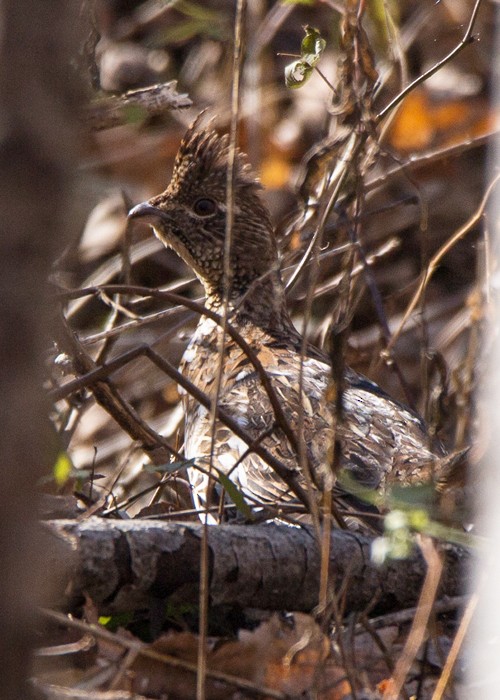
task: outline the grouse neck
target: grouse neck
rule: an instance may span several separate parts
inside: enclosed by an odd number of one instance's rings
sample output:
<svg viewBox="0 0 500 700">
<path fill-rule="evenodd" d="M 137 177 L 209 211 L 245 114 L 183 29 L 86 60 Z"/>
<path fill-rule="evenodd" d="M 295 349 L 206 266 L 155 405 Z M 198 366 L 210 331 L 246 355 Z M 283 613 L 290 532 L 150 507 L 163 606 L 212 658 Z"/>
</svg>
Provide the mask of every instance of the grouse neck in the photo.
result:
<svg viewBox="0 0 500 700">
<path fill-rule="evenodd" d="M 233 289 L 228 300 L 228 318 L 235 327 L 256 326 L 268 332 L 283 331 L 293 327 L 287 310 L 285 292 L 279 271 L 273 270 L 264 276 L 253 281 L 243 289 Z M 206 298 L 205 307 L 219 314 L 223 313 L 224 297 L 218 293 L 209 293 Z"/>
</svg>

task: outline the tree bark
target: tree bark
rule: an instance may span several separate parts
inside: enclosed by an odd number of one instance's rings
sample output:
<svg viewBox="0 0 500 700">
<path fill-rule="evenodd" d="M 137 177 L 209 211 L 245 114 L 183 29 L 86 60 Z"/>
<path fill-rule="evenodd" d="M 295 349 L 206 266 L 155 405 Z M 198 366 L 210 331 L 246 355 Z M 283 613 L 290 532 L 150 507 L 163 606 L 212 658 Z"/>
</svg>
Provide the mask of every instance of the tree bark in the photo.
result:
<svg viewBox="0 0 500 700">
<path fill-rule="evenodd" d="M 49 521 L 46 525 L 57 541 L 51 566 L 63 571 L 60 583 L 66 594 L 66 609 L 74 609 L 83 593 L 87 593 L 103 615 L 154 606 L 171 595 L 178 601 L 197 601 L 202 524 L 167 523 L 148 520 L 112 521 L 95 518 L 80 523 L 67 520 Z M 272 524 L 246 526 L 224 525 L 208 527 L 210 559 L 210 596 L 212 605 L 234 605 L 274 610 L 311 611 L 317 603 L 320 572 L 320 553 L 312 529 Z M 334 530 L 331 537 L 330 558 L 330 573 L 333 589 L 338 592 L 344 585 L 345 595 L 345 612 L 364 609 L 375 602 L 377 613 L 408 607 L 416 604 L 425 573 L 425 565 L 419 551 L 405 561 L 393 561 L 379 568 L 370 561 L 371 538 L 350 532 Z M 455 547 L 445 547 L 447 560 L 441 588 L 442 595 L 454 596 L 463 592 L 470 558 L 469 553 Z M 60 566 L 70 561 L 69 567 Z"/>
</svg>

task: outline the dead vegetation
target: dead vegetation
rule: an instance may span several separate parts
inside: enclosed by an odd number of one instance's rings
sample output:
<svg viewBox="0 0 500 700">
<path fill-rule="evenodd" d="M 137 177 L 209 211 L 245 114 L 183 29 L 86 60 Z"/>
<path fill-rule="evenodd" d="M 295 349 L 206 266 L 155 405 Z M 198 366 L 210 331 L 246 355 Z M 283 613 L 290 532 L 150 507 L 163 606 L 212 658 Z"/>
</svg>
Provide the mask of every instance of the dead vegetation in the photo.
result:
<svg viewBox="0 0 500 700">
<path fill-rule="evenodd" d="M 470 517 L 467 489 L 484 444 L 474 393 L 482 369 L 483 333 L 488 311 L 486 292 L 490 264 L 485 210 L 495 182 L 485 180 L 485 152 L 496 127 L 488 99 L 492 53 L 492 2 L 386 3 L 356 1 L 303 4 L 238 3 L 239 15 L 228 1 L 209 2 L 82 4 L 89 27 L 79 69 L 87 74 L 93 104 L 82 118 L 90 126 L 80 187 L 82 207 L 89 215 L 79 240 L 73 242 L 55 264 L 52 279 L 59 320 L 49 388 L 54 402 L 53 418 L 63 447 L 52 479 L 45 484 L 47 518 L 77 518 L 63 536 L 79 542 L 91 516 L 127 521 L 134 518 L 196 523 L 182 453 L 182 416 L 177 389 L 179 359 L 202 310 L 202 290 L 176 256 L 126 221 L 130 205 L 164 189 L 177 147 L 187 124 L 205 107 L 219 130 L 233 133 L 238 118 L 240 143 L 260 175 L 276 223 L 294 322 L 315 344 L 367 376 L 426 417 L 432 436 L 452 453 L 471 446 L 466 465 L 449 479 L 460 489 L 443 502 L 438 523 L 417 488 L 395 496 L 391 506 L 403 514 L 403 522 L 386 531 L 387 549 L 400 544 L 419 563 L 409 603 L 383 607 L 380 589 L 356 608 L 346 603 L 357 576 L 343 560 L 345 574 L 340 581 L 331 568 L 329 537 L 310 545 L 319 549 L 317 605 L 309 614 L 277 615 L 249 609 L 258 605 L 213 606 L 213 554 L 206 531 L 198 548 L 182 550 L 176 582 L 169 593 L 150 582 L 147 603 L 133 604 L 137 587 L 129 541 L 116 535 L 111 555 L 117 578 L 105 596 L 86 596 L 89 586 L 74 586 L 64 605 L 81 616 L 79 621 L 46 611 L 44 646 L 59 645 L 37 659 L 36 686 L 44 698 L 89 698 L 368 697 L 452 698 L 463 681 L 457 657 L 463 637 L 459 622 L 472 606 L 456 587 L 447 588 L 447 572 L 461 555 L 443 542 L 468 543 L 459 524 Z M 101 616 L 122 588 L 132 595 L 127 605 L 113 609 L 105 630 Z M 132 96 L 102 100 L 102 91 L 123 92 L 140 89 L 140 103 Z M 147 85 L 166 81 L 162 104 Z M 287 74 L 303 86 L 285 87 L 285 68 L 296 61 Z M 305 27 L 312 51 L 299 54 Z M 104 586 L 111 568 L 98 570 Z M 95 548 L 105 547 L 96 534 Z"/>
</svg>

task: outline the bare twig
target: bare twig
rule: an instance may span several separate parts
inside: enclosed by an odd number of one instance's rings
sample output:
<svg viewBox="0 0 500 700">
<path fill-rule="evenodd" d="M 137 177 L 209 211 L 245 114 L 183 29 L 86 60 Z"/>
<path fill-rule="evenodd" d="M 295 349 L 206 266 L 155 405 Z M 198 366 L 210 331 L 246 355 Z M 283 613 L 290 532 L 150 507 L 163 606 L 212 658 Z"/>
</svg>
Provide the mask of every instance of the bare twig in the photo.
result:
<svg viewBox="0 0 500 700">
<path fill-rule="evenodd" d="M 408 319 L 411 315 L 420 301 L 425 290 L 443 257 L 478 223 L 483 215 L 486 205 L 492 191 L 495 187 L 500 179 L 500 175 L 497 175 L 488 187 L 484 196 L 478 208 L 465 224 L 456 231 L 451 237 L 434 255 L 429 262 L 426 269 L 423 274 L 419 286 L 406 310 L 398 328 L 387 345 L 385 352 L 390 353 L 398 339 Z"/>
<path fill-rule="evenodd" d="M 71 391 L 75 391 L 83 386 L 102 382 L 108 389 L 110 385 L 102 380 L 103 373 L 112 371 L 135 358 L 142 356 L 149 358 L 158 368 L 173 379 L 202 405 L 210 411 L 213 400 L 188 380 L 167 360 L 156 353 L 147 345 L 141 345 L 122 355 L 118 360 L 108 363 L 102 367 L 89 370 L 86 376 L 68 383 L 69 388 L 71 384 Z M 282 478 L 304 505 L 309 506 L 309 500 L 298 480 L 295 472 L 287 467 L 260 444 L 255 444 L 254 439 L 248 435 L 238 422 L 234 419 L 223 409 L 217 406 L 217 418 L 248 445 Z M 155 442 L 150 449 L 160 447 L 164 439 L 149 428 L 147 446 L 154 435 Z M 103 401 L 103 405 L 117 421 L 114 411 L 114 402 L 109 410 Z M 119 424 L 130 434 L 130 423 Z M 140 417 L 134 418 L 142 428 L 143 423 Z M 129 413 L 134 410 L 127 406 Z M 177 454 L 169 445 L 168 449 Z M 137 435 L 134 439 L 142 440 Z M 163 462 L 169 461 L 165 456 Z M 135 431 L 134 424 L 131 428 Z M 120 402 L 125 403 L 122 398 Z"/>
<path fill-rule="evenodd" d="M 411 666 L 422 644 L 433 604 L 436 599 L 437 592 L 443 570 L 443 558 L 432 538 L 424 537 L 419 539 L 421 549 L 427 564 L 428 569 L 411 629 L 401 655 L 397 662 L 395 670 L 388 688 L 383 696 L 384 700 L 397 700 Z"/>
<path fill-rule="evenodd" d="M 210 478 L 215 472 L 214 461 L 216 445 L 217 411 L 224 371 L 225 348 L 230 292 L 232 276 L 231 254 L 233 235 L 234 211 L 234 179 L 236 159 L 236 144 L 240 97 L 240 84 L 242 59 L 243 24 L 246 12 L 246 0 L 237 0 L 234 25 L 234 38 L 229 146 L 226 176 L 226 214 L 223 259 L 223 285 L 224 295 L 222 307 L 222 321 L 218 345 L 218 360 L 210 410 L 210 440 L 209 473 Z M 209 603 L 209 579 L 208 510 L 204 518 L 202 544 L 200 551 L 199 633 L 196 696 L 196 700 L 205 700 L 206 695 L 207 649 Z M 205 501 L 205 510 L 210 506 L 208 495 Z M 207 483 L 207 494 L 210 487 Z"/>
<path fill-rule="evenodd" d="M 453 145 L 427 151 L 412 155 L 407 159 L 388 169 L 384 173 L 366 181 L 365 186 L 367 191 L 371 191 L 387 184 L 388 179 L 401 172 L 410 169 L 427 168 L 435 162 L 442 161 L 454 157 L 458 157 L 471 148 L 478 148 L 499 136 L 499 130 L 494 130 L 479 136 L 465 140 Z"/>
<path fill-rule="evenodd" d="M 169 445 L 168 441 L 149 427 L 111 384 L 100 376 L 93 381 L 93 392 L 97 402 L 102 406 L 133 439 L 139 441 L 154 463 L 161 463 L 168 462 L 171 454 L 178 456 L 177 452 Z M 73 361 L 76 371 L 80 374 L 87 374 L 99 369 L 94 361 L 87 353 L 76 336 L 63 318 L 61 325 L 60 341 L 62 346 Z"/>
<path fill-rule="evenodd" d="M 184 670 L 189 673 L 197 673 L 197 665 L 167 654 L 158 652 L 140 641 L 113 633 L 96 624 L 90 624 L 59 612 L 41 608 L 40 613 L 44 618 L 60 625 L 76 629 L 112 644 L 136 653 L 152 660 L 161 662 L 170 667 Z M 268 688 L 259 686 L 247 680 L 217 671 L 206 669 L 206 676 L 252 694 L 257 697 L 269 697 L 278 700 L 287 700 L 281 692 Z"/>
<path fill-rule="evenodd" d="M 482 0 L 476 0 L 471 15 L 467 29 L 461 41 L 449 54 L 439 61 L 427 71 L 418 77 L 403 90 L 387 105 L 380 112 L 377 117 L 377 121 L 380 121 L 396 107 L 404 98 L 418 86 L 424 82 L 438 71 L 445 65 L 459 54 L 465 48 L 476 40 L 472 34 L 478 11 L 481 4 Z"/>
<path fill-rule="evenodd" d="M 456 662 L 466 634 L 479 601 L 479 596 L 477 592 L 473 594 L 468 602 L 461 620 L 443 669 L 433 694 L 432 700 L 442 700 L 444 693 L 449 682 L 452 671 Z"/>
<path fill-rule="evenodd" d="M 241 335 L 231 324 L 227 323 L 224 330 L 241 348 L 255 369 L 271 403 L 277 424 L 283 432 L 298 455 L 298 445 L 296 436 L 285 415 L 280 401 L 268 375 L 254 350 Z M 146 297 L 156 297 L 180 306 L 184 306 L 197 314 L 206 316 L 222 328 L 224 323 L 223 317 L 198 302 L 185 298 L 170 292 L 145 287 L 125 285 L 107 285 L 103 287 L 91 287 L 74 291 L 79 295 L 99 295 L 104 291 L 108 293 L 123 294 L 142 294 Z M 137 351 L 133 350 L 101 366 L 88 370 L 84 376 L 71 381 L 51 392 L 52 400 L 59 400 L 99 379 L 107 378 L 113 372 L 144 353 L 142 345 Z M 155 320 L 160 316 L 156 313 Z M 71 291 L 65 294 L 73 295 Z"/>
</svg>

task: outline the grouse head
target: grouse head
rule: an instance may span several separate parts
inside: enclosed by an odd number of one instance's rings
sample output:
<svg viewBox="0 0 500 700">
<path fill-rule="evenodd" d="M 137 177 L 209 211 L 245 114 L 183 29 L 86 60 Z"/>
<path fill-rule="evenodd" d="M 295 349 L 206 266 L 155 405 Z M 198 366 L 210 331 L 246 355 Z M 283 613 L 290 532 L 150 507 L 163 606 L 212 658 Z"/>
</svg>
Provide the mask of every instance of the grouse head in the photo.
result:
<svg viewBox="0 0 500 700">
<path fill-rule="evenodd" d="M 228 136 L 220 136 L 213 130 L 197 129 L 197 120 L 189 129 L 182 142 L 175 161 L 171 182 L 163 193 L 133 208 L 128 217 L 150 224 L 158 238 L 167 246 L 173 249 L 193 270 L 204 286 L 208 299 L 215 305 L 224 298 L 226 279 L 224 272 L 224 257 L 226 230 L 228 162 L 230 150 Z M 245 155 L 237 150 L 235 154 L 233 189 L 233 218 L 231 234 L 228 288 L 229 299 L 233 301 L 249 292 L 254 283 L 278 272 L 278 255 L 269 213 L 261 197 L 261 187 L 252 173 Z"/>
</svg>

